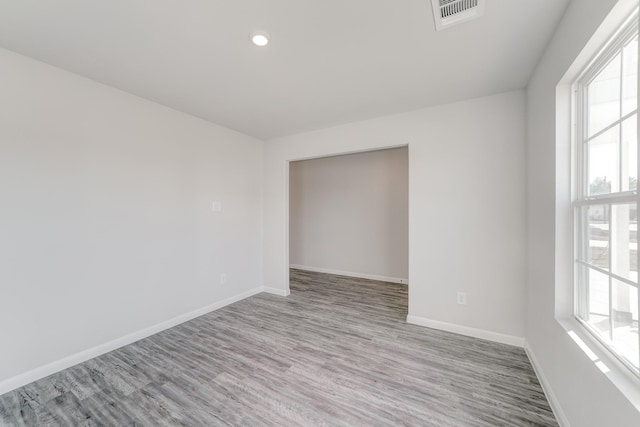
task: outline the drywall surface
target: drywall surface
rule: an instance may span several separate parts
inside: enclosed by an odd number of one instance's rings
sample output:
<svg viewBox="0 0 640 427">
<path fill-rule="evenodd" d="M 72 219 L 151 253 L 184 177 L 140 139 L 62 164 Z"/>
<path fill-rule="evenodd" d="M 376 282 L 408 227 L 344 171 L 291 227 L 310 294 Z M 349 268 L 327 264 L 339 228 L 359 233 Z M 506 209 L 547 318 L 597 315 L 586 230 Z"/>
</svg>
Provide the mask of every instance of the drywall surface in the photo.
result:
<svg viewBox="0 0 640 427">
<path fill-rule="evenodd" d="M 528 166 L 528 261 L 527 326 L 526 339 L 560 410 L 560 418 L 570 425 L 578 427 L 601 426 L 640 426 L 640 414 L 571 339 L 555 318 L 557 298 L 564 298 L 556 288 L 556 272 L 568 266 L 556 265 L 556 232 L 567 232 L 564 220 L 557 223 L 556 207 L 566 210 L 568 199 L 568 185 L 556 183 L 556 87 L 565 73 L 616 2 L 612 0 L 580 0 L 571 3 L 533 77 L 527 90 L 528 132 L 527 152 Z M 561 171 L 570 167 L 570 162 L 562 159 Z M 570 280 L 570 276 L 560 280 Z M 559 283 L 563 288 L 567 283 Z"/>
<path fill-rule="evenodd" d="M 285 290 L 288 286 L 288 227 L 289 161 L 408 145 L 409 155 L 409 315 L 521 337 L 524 333 L 525 283 L 525 96 L 522 90 L 301 134 L 267 141 L 265 152 L 264 285 Z M 457 305 L 456 291 L 467 292 L 468 305 Z"/>
<path fill-rule="evenodd" d="M 296 265 L 393 278 L 408 280 L 408 160 L 407 147 L 341 156 L 335 156 L 290 163 L 290 263 Z"/>
<path fill-rule="evenodd" d="M 262 170 L 263 142 L 4 50 L 0 52 L 0 339 L 0 383 L 6 379 L 261 286 Z M 222 212 L 211 212 L 214 199 L 222 202 Z M 226 273 L 228 281 L 222 286 L 219 274 Z"/>
</svg>

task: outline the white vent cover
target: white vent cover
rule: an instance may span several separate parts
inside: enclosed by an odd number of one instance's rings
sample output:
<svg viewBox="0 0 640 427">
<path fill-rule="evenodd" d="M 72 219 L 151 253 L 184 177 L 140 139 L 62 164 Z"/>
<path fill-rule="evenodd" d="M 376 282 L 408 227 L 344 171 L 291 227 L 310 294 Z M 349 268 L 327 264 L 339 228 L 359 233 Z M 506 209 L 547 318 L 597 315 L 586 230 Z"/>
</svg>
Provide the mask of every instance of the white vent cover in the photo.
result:
<svg viewBox="0 0 640 427">
<path fill-rule="evenodd" d="M 432 0 L 436 30 L 439 31 L 460 23 L 480 17 L 484 12 L 485 4 L 485 0 Z"/>
</svg>

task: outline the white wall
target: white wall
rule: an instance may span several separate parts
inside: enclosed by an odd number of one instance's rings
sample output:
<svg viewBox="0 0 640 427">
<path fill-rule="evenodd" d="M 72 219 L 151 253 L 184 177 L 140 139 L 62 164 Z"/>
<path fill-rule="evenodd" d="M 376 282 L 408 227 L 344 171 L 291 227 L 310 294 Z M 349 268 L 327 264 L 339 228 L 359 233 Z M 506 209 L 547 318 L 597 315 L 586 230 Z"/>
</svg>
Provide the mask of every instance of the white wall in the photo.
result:
<svg viewBox="0 0 640 427">
<path fill-rule="evenodd" d="M 0 382 L 57 360 L 261 286 L 262 171 L 263 147 L 260 141 L 4 50 L 0 50 L 0 343 Z M 211 200 L 222 200 L 224 210 L 218 214 L 211 211 Z M 228 273 L 228 283 L 222 286 L 218 275 Z"/>
<path fill-rule="evenodd" d="M 599 426 L 640 426 L 640 414 L 627 399 L 572 340 L 554 316 L 562 314 L 563 308 L 571 298 L 571 266 L 570 243 L 556 239 L 556 235 L 570 234 L 569 159 L 565 154 L 556 159 L 556 115 L 568 113 L 568 105 L 562 105 L 563 111 L 556 111 L 556 86 L 615 3 L 615 0 L 573 0 L 533 76 L 527 91 L 528 113 L 528 141 L 527 145 L 528 175 L 528 246 L 527 341 L 531 351 L 552 394 L 552 400 L 558 407 L 560 418 L 568 424 L 578 427 Z M 560 130 L 559 144 L 566 144 L 566 131 Z M 560 147 L 562 153 L 568 152 L 567 147 Z"/>
<path fill-rule="evenodd" d="M 409 144 L 409 314 L 415 318 L 426 319 L 518 337 L 524 337 L 525 281 L 525 96 L 522 90 L 296 135 L 269 141 L 265 153 L 265 171 L 264 280 L 266 286 L 288 289 L 288 161 Z M 456 305 L 456 291 L 467 291 L 468 305 Z"/>
<path fill-rule="evenodd" d="M 407 147 L 294 162 L 290 163 L 290 264 L 324 270 L 334 270 L 366 276 L 375 276 L 407 282 L 408 274 L 408 160 Z"/>
</svg>

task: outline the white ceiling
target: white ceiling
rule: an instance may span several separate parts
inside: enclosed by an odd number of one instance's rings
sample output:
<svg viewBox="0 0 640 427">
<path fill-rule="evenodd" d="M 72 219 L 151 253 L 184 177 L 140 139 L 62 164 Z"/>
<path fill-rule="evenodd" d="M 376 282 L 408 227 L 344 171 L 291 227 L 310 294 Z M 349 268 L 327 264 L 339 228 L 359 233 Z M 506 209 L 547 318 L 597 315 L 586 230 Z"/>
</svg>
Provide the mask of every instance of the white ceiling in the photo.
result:
<svg viewBox="0 0 640 427">
<path fill-rule="evenodd" d="M 0 0 L 0 46 L 216 123 L 264 139 L 525 87 L 569 0 L 488 0 L 483 18 L 435 33 L 430 0 Z M 249 33 L 260 29 L 271 34 L 271 44 L 264 49 L 249 44 Z"/>
</svg>

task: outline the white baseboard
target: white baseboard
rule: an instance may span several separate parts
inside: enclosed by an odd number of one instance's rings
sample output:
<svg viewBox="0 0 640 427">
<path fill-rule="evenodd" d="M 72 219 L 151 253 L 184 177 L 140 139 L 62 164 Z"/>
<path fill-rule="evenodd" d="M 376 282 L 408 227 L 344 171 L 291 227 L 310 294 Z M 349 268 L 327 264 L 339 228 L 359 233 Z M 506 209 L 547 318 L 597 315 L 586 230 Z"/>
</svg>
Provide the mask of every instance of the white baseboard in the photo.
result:
<svg viewBox="0 0 640 427">
<path fill-rule="evenodd" d="M 569 421 L 552 389 L 537 360 L 533 351 L 527 342 L 525 342 L 524 349 L 528 356 L 536 375 L 547 398 L 560 427 L 570 427 Z"/>
<path fill-rule="evenodd" d="M 27 372 L 0 382 L 0 395 L 1 395 L 38 380 L 91 359 L 135 342 L 208 313 L 267 290 L 261 286 L 212 304 L 141 330 L 64 358 Z"/>
<path fill-rule="evenodd" d="M 285 297 L 290 295 L 290 289 L 283 289 L 268 287 L 263 287 L 263 292 Z"/>
<path fill-rule="evenodd" d="M 416 316 L 408 315 L 407 318 L 407 323 L 431 328 L 473 337 L 487 340 L 510 345 L 520 347 L 524 347 L 525 342 L 524 338 L 499 333 L 445 322 L 438 321 Z"/>
<path fill-rule="evenodd" d="M 315 272 L 331 274 L 373 280 L 396 283 L 403 284 L 408 284 L 408 279 L 404 278 L 399 278 L 384 276 L 353 272 L 317 267 L 306 266 L 302 265 L 292 264 L 291 263 L 290 268 L 295 269 Z"/>
</svg>

